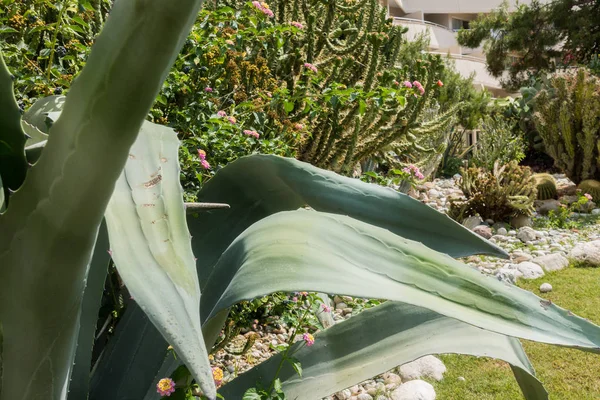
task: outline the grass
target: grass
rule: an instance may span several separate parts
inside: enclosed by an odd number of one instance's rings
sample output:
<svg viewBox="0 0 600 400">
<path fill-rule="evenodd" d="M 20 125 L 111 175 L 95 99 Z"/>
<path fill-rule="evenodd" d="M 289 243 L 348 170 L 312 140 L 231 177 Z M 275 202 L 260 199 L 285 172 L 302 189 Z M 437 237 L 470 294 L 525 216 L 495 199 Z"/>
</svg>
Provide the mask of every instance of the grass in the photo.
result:
<svg viewBox="0 0 600 400">
<path fill-rule="evenodd" d="M 551 400 L 585 400 L 600 399 L 600 355 L 531 342 L 523 341 L 524 348 L 536 370 L 537 375 L 548 391 Z M 438 400 L 511 400 L 524 399 L 507 363 L 490 359 L 456 355 L 442 355 L 441 358 L 447 368 L 447 372 L 441 382 L 431 382 L 435 387 Z M 520 281 L 519 286 L 553 302 L 595 323 L 600 325 L 600 268 L 579 268 L 572 267 L 547 274 L 542 278 L 530 281 Z M 543 294 L 539 293 L 539 286 L 546 281 L 554 287 L 551 293 Z M 464 381 L 457 379 L 464 376 Z"/>
</svg>

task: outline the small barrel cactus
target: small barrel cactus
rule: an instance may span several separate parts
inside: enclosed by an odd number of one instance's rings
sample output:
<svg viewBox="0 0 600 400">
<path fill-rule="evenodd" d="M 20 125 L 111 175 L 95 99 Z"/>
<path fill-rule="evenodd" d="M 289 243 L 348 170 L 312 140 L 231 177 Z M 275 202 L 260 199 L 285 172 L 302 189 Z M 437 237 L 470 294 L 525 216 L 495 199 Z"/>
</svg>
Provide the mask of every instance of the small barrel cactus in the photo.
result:
<svg viewBox="0 0 600 400">
<path fill-rule="evenodd" d="M 582 193 L 586 193 L 592 196 L 594 202 L 600 203 L 600 182 L 596 180 L 590 179 L 582 181 L 578 186 L 578 189 L 580 189 Z"/>
<path fill-rule="evenodd" d="M 533 176 L 534 177 L 537 190 L 537 200 L 546 200 L 553 199 L 557 197 L 557 190 L 556 181 L 552 175 L 545 173 L 540 173 Z"/>
</svg>

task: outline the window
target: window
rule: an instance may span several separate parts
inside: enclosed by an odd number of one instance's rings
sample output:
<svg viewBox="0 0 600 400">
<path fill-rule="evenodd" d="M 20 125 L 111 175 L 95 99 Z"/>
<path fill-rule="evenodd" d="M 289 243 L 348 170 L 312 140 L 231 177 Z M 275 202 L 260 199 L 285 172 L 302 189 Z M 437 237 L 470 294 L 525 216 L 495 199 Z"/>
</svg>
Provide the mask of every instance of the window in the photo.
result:
<svg viewBox="0 0 600 400">
<path fill-rule="evenodd" d="M 457 31 L 461 29 L 461 28 L 465 29 L 469 29 L 469 22 L 470 21 L 453 18 L 452 19 L 452 29 L 453 31 Z"/>
</svg>

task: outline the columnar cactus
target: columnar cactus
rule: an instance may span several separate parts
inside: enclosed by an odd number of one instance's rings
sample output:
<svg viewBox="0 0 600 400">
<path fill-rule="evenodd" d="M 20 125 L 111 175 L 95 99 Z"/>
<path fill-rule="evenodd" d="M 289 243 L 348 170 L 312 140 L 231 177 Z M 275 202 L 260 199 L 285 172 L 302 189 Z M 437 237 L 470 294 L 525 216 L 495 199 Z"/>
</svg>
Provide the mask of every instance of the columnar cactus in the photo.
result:
<svg viewBox="0 0 600 400">
<path fill-rule="evenodd" d="M 575 72 L 566 72 L 555 74 L 549 81 L 548 85 L 539 91 L 535 99 L 535 112 L 533 117 L 538 131 L 544 142 L 546 152 L 554 159 L 555 163 L 573 182 L 578 183 L 587 179 L 600 179 L 600 118 L 600 79 L 589 74 L 585 69 L 581 68 Z"/>
</svg>

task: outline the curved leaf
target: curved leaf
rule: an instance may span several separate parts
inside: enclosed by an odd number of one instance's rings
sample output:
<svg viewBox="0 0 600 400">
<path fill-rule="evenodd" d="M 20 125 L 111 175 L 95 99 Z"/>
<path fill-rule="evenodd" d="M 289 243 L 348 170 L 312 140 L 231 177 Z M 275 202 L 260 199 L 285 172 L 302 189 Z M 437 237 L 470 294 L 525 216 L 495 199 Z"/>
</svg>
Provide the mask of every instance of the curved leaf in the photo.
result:
<svg viewBox="0 0 600 400">
<path fill-rule="evenodd" d="M 220 170 L 198 193 L 198 202 L 222 202 L 230 205 L 231 209 L 213 213 L 202 214 L 196 221 L 189 220 L 190 230 L 195 239 L 193 244 L 195 254 L 201 254 L 197 264 L 202 289 L 221 254 L 234 239 L 253 223 L 276 212 L 294 210 L 307 205 L 318 211 L 347 215 L 364 222 L 384 228 L 402 237 L 421 242 L 432 249 L 457 257 L 475 254 L 488 254 L 506 257 L 506 252 L 430 207 L 394 190 L 336 174 L 293 159 L 264 155 L 254 155 L 239 159 Z"/>
<path fill-rule="evenodd" d="M 135 300 L 165 338 L 169 341 L 186 364 L 208 397 L 214 397 L 216 393 L 201 328 L 199 311 L 200 291 L 191 244 L 191 238 L 187 229 L 182 192 L 179 182 L 179 167 L 177 156 L 179 142 L 174 131 L 170 128 L 145 122 L 138 138 L 130 150 L 129 159 L 117 184 L 106 211 L 106 218 L 111 246 L 112 256 L 121 277 Z"/>
<path fill-rule="evenodd" d="M 77 326 L 87 268 L 101 221 L 115 184 L 127 160 L 129 150 L 171 66 L 186 38 L 201 5 L 202 0 L 152 1 L 116 1 L 101 34 L 97 37 L 84 69 L 72 85 L 61 116 L 52 126 L 47 145 L 39 160 L 28 172 L 24 184 L 11 197 L 11 206 L 0 218 L 0 279 L 5 284 L 0 296 L 0 315 L 4 328 L 4 369 L 2 400 L 14 400 L 35 398 L 58 399 L 66 397 L 76 344 Z"/>
<path fill-rule="evenodd" d="M 98 311 L 100 308 L 110 257 L 108 253 L 109 243 L 107 228 L 105 223 L 103 222 L 99 229 L 98 236 L 88 271 L 82 304 L 76 353 L 74 361 L 74 365 L 69 389 L 68 398 L 74 400 L 86 399 L 89 392 L 89 384 L 92 356 L 92 352 L 98 319 Z"/>
<path fill-rule="evenodd" d="M 285 362 L 279 376 L 286 396 L 291 399 L 308 400 L 324 397 L 401 365 L 430 354 L 456 353 L 500 359 L 510 363 L 527 400 L 547 400 L 548 396 L 543 386 L 535 377 L 535 372 L 517 339 L 479 329 L 457 320 L 440 315 L 420 307 L 391 301 L 365 311 L 316 335 L 314 346 L 308 347 L 301 342 L 295 344 L 291 351 L 292 356 L 300 362 L 303 372 L 300 378 L 289 363 Z M 277 354 L 238 377 L 218 391 L 227 399 L 240 399 L 247 388 L 255 386 L 258 381 L 267 388 L 275 375 L 281 360 L 281 354 Z"/>
<path fill-rule="evenodd" d="M 0 50 L 0 175 L 4 179 L 5 190 L 11 189 L 15 190 L 19 188 L 23 182 L 25 178 L 27 167 L 24 150 L 26 138 L 20 126 L 21 114 L 13 93 L 13 84 L 11 75 L 8 70 L 2 56 L 2 52 Z"/>
<path fill-rule="evenodd" d="M 47 134 L 52 124 L 53 124 L 64 108 L 66 100 L 66 96 L 52 95 L 37 100 L 23 115 L 23 121 L 36 128 L 42 133 Z"/>
<path fill-rule="evenodd" d="M 345 294 L 357 297 L 389 299 L 417 305 L 490 331 L 530 340 L 600 352 L 600 327 L 526 291 L 499 281 L 419 243 L 402 238 L 388 231 L 345 216 L 302 210 L 278 213 L 254 224 L 236 239 L 221 257 L 208 281 L 201 302 L 201 314 L 208 318 L 240 301 L 250 299 L 279 291 L 312 291 Z"/>
</svg>

